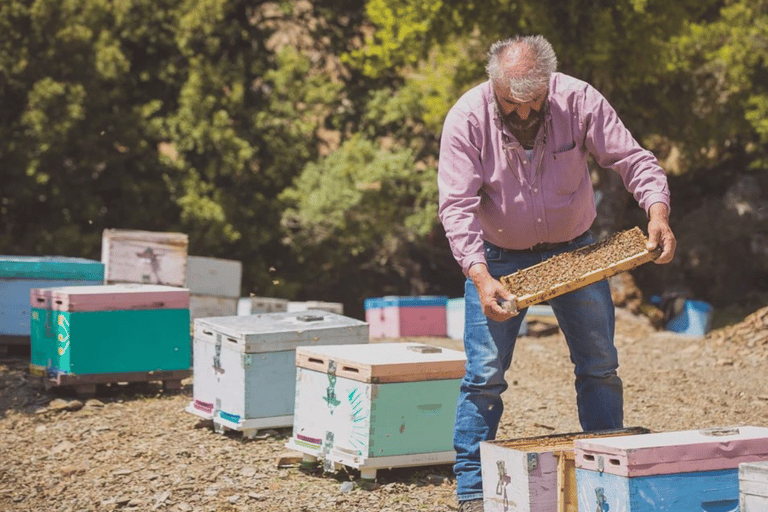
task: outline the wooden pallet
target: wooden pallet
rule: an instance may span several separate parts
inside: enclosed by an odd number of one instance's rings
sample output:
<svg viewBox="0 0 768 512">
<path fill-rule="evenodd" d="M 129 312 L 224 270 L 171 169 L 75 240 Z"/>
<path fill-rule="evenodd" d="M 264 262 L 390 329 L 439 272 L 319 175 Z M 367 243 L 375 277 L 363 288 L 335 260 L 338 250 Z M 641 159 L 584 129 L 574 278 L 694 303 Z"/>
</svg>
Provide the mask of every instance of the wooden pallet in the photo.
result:
<svg viewBox="0 0 768 512">
<path fill-rule="evenodd" d="M 162 382 L 164 393 L 181 390 L 181 381 L 192 375 L 192 369 L 186 370 L 170 370 L 143 372 L 110 373 L 77 375 L 53 372 L 49 372 L 41 378 L 46 389 L 57 387 L 72 387 L 77 395 L 85 397 L 95 396 L 97 384 L 105 384 L 143 382 L 158 381 Z M 30 368 L 31 373 L 36 373 Z"/>
<path fill-rule="evenodd" d="M 291 427 L 293 423 L 293 415 L 289 415 L 276 417 L 254 418 L 244 418 L 236 417 L 214 410 L 213 404 L 207 404 L 199 400 L 193 400 L 185 409 L 186 412 L 212 422 L 214 432 L 224 434 L 228 431 L 234 431 L 241 432 L 244 438 L 249 439 L 255 439 L 259 430 Z"/>
<path fill-rule="evenodd" d="M 30 342 L 30 336 L 12 335 L 0 334 L 0 357 L 17 353 L 23 351 L 29 352 Z"/>
<path fill-rule="evenodd" d="M 313 446 L 302 442 L 294 436 L 289 439 L 285 446 L 290 449 L 302 454 L 302 465 L 306 467 L 321 466 L 325 472 L 336 472 L 345 468 L 352 468 L 360 471 L 360 478 L 364 480 L 375 480 L 378 469 L 385 469 L 454 464 L 456 454 L 454 450 L 441 452 L 419 453 L 393 456 L 369 457 L 364 455 L 349 453 L 345 450 L 335 449 L 329 450 L 321 445 Z"/>
<path fill-rule="evenodd" d="M 604 240 L 573 251 L 556 255 L 541 263 L 500 278 L 507 289 L 516 296 L 515 306 L 519 310 L 548 300 L 626 271 L 656 259 L 661 253 L 661 247 L 649 252 L 644 248 L 646 240 L 641 230 L 636 227 L 630 230 L 616 234 Z M 584 269 L 584 273 L 554 284 L 545 285 L 543 289 L 521 292 L 518 284 L 521 280 L 538 275 L 553 275 L 564 263 Z M 622 242 L 631 241 L 633 250 L 629 254 L 605 250 L 620 241 Z M 611 252 L 620 254 L 621 258 L 606 265 L 603 258 Z"/>
</svg>

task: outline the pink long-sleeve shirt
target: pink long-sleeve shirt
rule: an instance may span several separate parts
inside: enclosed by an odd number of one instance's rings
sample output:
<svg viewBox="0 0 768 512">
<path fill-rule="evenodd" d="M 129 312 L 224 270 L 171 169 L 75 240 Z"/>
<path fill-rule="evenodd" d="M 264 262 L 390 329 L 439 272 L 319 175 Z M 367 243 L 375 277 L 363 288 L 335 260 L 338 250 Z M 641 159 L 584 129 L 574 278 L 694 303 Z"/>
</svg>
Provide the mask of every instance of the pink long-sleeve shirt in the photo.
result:
<svg viewBox="0 0 768 512">
<path fill-rule="evenodd" d="M 498 112 L 490 82 L 484 82 L 465 93 L 448 113 L 443 127 L 438 168 L 439 216 L 444 227 L 454 256 L 466 275 L 473 264 L 485 262 L 483 240 L 506 249 L 526 249 L 538 243 L 568 241 L 587 231 L 596 217 L 595 201 L 587 160 L 589 154 L 593 155 L 598 165 L 619 172 L 626 188 L 646 212 L 653 203 L 661 202 L 669 207 L 670 197 L 666 176 L 653 154 L 639 145 L 603 96 L 588 83 L 560 73 L 554 73 L 550 80 L 547 111 L 533 153 L 526 152 L 503 124 Z"/>
</svg>

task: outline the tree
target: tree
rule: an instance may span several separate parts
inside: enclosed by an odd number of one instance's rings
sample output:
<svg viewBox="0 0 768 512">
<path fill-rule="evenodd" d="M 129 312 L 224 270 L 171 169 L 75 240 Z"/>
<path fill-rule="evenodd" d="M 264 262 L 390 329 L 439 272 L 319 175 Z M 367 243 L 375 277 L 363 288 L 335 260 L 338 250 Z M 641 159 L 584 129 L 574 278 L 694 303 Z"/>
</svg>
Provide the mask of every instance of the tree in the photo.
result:
<svg viewBox="0 0 768 512">
<path fill-rule="evenodd" d="M 767 154 L 765 146 L 768 136 L 768 3 L 763 0 L 740 0 L 726 2 L 716 19 L 687 22 L 685 31 L 670 40 L 671 63 L 670 69 L 686 78 L 689 85 L 686 92 L 689 99 L 690 110 L 684 135 L 693 142 L 687 154 L 690 160 L 699 165 L 711 165 L 733 154 L 746 153 L 756 160 L 756 165 L 764 167 Z"/>
<path fill-rule="evenodd" d="M 430 260 L 423 241 L 433 230 L 433 219 L 436 215 L 436 188 L 435 169 L 419 169 L 410 150 L 382 149 L 373 142 L 361 137 L 353 137 L 334 152 L 317 162 L 308 164 L 292 186 L 280 195 L 287 206 L 283 218 L 289 243 L 296 252 L 308 275 L 314 276 L 308 290 L 329 290 L 344 282 L 343 290 L 360 299 L 373 289 L 392 294 L 424 293 L 436 285 L 425 280 L 423 265 Z M 383 281 L 389 281 L 389 287 L 381 286 Z"/>
<path fill-rule="evenodd" d="M 5 172 L 2 194 L 2 226 L 0 241 L 7 251 L 97 257 L 103 227 L 142 227 L 153 230 L 169 226 L 162 220 L 176 217 L 174 205 L 165 198 L 164 171 L 146 126 L 147 116 L 170 101 L 167 93 L 179 76 L 162 64 L 179 59 L 167 26 L 174 24 L 174 0 L 121 2 L 99 1 L 85 2 L 49 0 L 26 1 L 14 0 L 0 5 L 0 100 L 3 105 L 0 146 Z M 145 217 L 144 210 L 151 205 L 155 215 Z M 156 58 L 146 59 L 146 52 L 151 51 Z"/>
</svg>

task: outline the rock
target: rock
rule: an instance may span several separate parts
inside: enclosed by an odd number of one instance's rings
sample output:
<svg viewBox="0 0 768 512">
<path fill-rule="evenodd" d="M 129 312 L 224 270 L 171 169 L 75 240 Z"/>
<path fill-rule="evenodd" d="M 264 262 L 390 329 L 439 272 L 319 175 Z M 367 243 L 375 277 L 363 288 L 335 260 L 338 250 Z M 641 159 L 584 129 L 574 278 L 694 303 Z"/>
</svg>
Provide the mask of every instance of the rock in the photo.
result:
<svg viewBox="0 0 768 512">
<path fill-rule="evenodd" d="M 285 468 L 299 466 L 302 462 L 303 458 L 303 454 L 296 452 L 288 452 L 281 454 L 277 457 L 276 464 L 277 468 Z"/>
<path fill-rule="evenodd" d="M 83 408 L 83 404 L 80 400 L 75 400 L 53 399 L 49 404 L 47 408 L 49 412 L 50 411 L 58 412 L 61 411 L 75 411 L 79 410 Z"/>
<path fill-rule="evenodd" d="M 368 491 L 373 491 L 378 490 L 381 486 L 381 485 L 373 481 L 365 480 L 358 482 L 358 487 L 363 490 Z"/>
<path fill-rule="evenodd" d="M 52 454 L 57 454 L 63 452 L 71 450 L 76 447 L 75 446 L 75 445 L 69 441 L 63 441 L 50 450 Z"/>
<path fill-rule="evenodd" d="M 272 429 L 268 429 L 266 430 L 260 431 L 257 435 L 252 438 L 257 439 L 266 439 L 275 437 L 279 435 L 280 434 L 276 431 Z"/>
<path fill-rule="evenodd" d="M 354 482 L 348 481 L 344 481 L 346 482 L 341 483 L 339 487 L 339 492 L 344 493 L 348 493 L 354 490 L 355 486 Z"/>
</svg>

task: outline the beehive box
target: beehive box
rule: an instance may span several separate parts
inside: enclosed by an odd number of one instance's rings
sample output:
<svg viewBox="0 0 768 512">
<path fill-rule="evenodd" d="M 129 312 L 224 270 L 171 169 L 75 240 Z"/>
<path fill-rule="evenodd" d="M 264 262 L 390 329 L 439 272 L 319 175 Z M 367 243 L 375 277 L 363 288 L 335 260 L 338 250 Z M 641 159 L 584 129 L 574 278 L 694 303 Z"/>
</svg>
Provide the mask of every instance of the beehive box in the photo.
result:
<svg viewBox="0 0 768 512">
<path fill-rule="evenodd" d="M 259 429 L 292 425 L 296 382 L 295 349 L 299 346 L 331 344 L 343 345 L 365 343 L 368 339 L 368 330 L 365 322 L 324 311 L 310 310 L 297 313 L 287 312 L 225 317 L 199 318 L 194 321 L 193 380 L 193 399 L 186 409 L 190 413 L 212 420 L 217 431 L 221 432 L 227 429 L 241 431 L 249 438 Z"/>
<path fill-rule="evenodd" d="M 518 310 L 550 299 L 618 274 L 653 260 L 661 254 L 660 248 L 650 252 L 645 248 L 647 240 L 640 229 L 636 227 L 629 230 L 615 234 L 603 240 L 576 250 L 555 255 L 541 263 L 500 278 L 500 280 L 510 292 L 516 296 L 516 306 Z"/>
<path fill-rule="evenodd" d="M 190 292 L 190 314 L 192 319 L 205 317 L 237 315 L 238 302 L 240 294 L 242 271 L 242 265 L 240 261 L 198 256 L 188 256 L 185 286 Z"/>
<path fill-rule="evenodd" d="M 105 280 L 107 284 L 126 283 L 156 284 L 183 287 L 186 279 L 188 252 L 188 238 L 187 234 L 114 229 L 104 229 L 102 237 L 102 261 L 105 266 Z"/>
<path fill-rule="evenodd" d="M 287 312 L 287 307 L 289 302 L 287 299 L 267 297 L 251 297 L 247 299 L 250 301 L 250 309 L 247 314 L 271 313 L 280 312 Z"/>
<path fill-rule="evenodd" d="M 457 340 L 463 341 L 465 317 L 465 298 L 455 298 L 453 299 L 448 299 L 446 305 L 446 337 Z M 531 309 L 538 306 L 532 306 L 523 320 L 518 333 L 521 337 L 528 333 L 528 320 L 531 316 Z"/>
<path fill-rule="evenodd" d="M 760 462 L 741 463 L 738 470 L 739 480 L 739 499 L 741 512 L 763 512 L 768 511 L 768 460 Z"/>
<path fill-rule="evenodd" d="M 465 315 L 465 298 L 453 298 L 446 301 L 446 336 L 452 339 L 459 340 L 463 340 Z"/>
<path fill-rule="evenodd" d="M 96 285 L 102 283 L 104 276 L 104 265 L 100 262 L 88 259 L 58 256 L 0 256 L 0 344 L 30 345 L 30 293 L 33 288 Z"/>
<path fill-rule="evenodd" d="M 639 436 L 614 437 L 574 441 L 579 512 L 592 512 L 599 510 L 634 512 L 667 511 L 672 512 L 735 512 L 739 505 L 739 487 L 738 468 L 741 463 L 768 459 L 768 428 L 744 426 L 735 428 L 696 430 L 648 434 Z"/>
<path fill-rule="evenodd" d="M 327 311 L 338 314 L 343 314 L 343 303 L 320 301 L 289 301 L 287 305 L 287 311 L 292 312 L 307 311 L 305 310 L 313 309 Z"/>
<path fill-rule="evenodd" d="M 430 336 L 443 337 L 447 335 L 447 297 L 437 296 L 400 297 L 396 296 L 387 296 L 380 298 L 371 298 L 364 301 L 366 320 L 369 324 L 372 338 L 396 338 L 414 336 Z"/>
<path fill-rule="evenodd" d="M 30 291 L 31 317 L 31 367 L 36 373 L 81 375 L 174 370 L 188 370 L 190 361 L 189 304 L 188 289 L 154 285 L 116 284 L 110 285 L 65 287 L 34 289 Z"/>
<path fill-rule="evenodd" d="M 575 466 L 574 443 L 576 439 L 649 433 L 647 429 L 639 426 L 625 429 L 605 431 L 570 433 L 505 440 L 481 442 L 480 446 L 484 507 L 485 512 L 505 512 L 511 510 L 519 512 L 576 512 L 578 508 Z"/>
<path fill-rule="evenodd" d="M 297 376 L 293 435 L 286 446 L 304 454 L 307 460 L 321 459 L 326 469 L 348 466 L 360 470 L 362 478 L 374 479 L 377 469 L 449 463 L 456 459 L 451 440 L 461 379 L 464 374 L 465 357 L 463 352 L 415 343 L 376 343 L 346 346 L 298 347 L 296 353 Z"/>
</svg>

